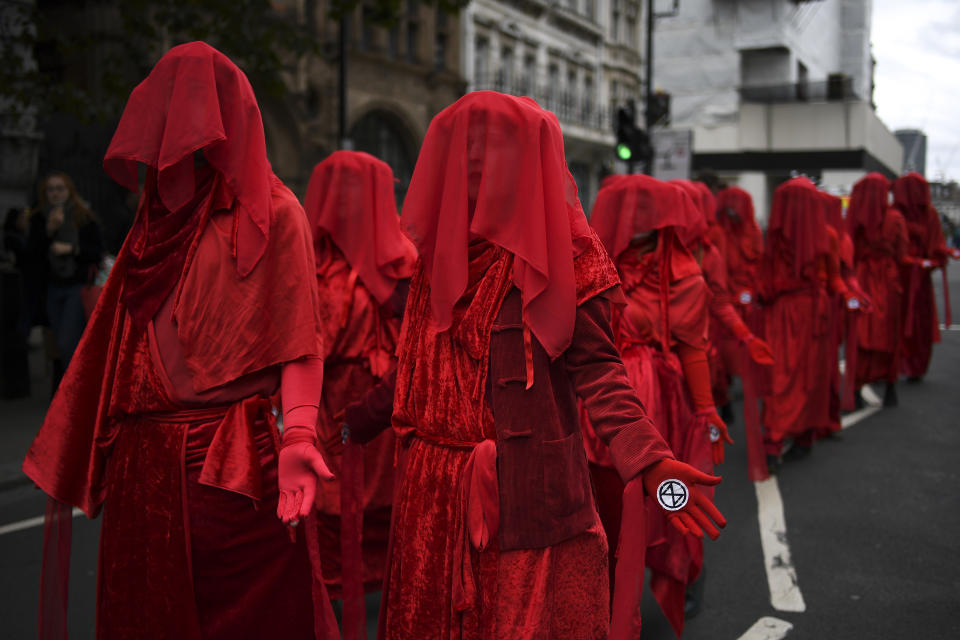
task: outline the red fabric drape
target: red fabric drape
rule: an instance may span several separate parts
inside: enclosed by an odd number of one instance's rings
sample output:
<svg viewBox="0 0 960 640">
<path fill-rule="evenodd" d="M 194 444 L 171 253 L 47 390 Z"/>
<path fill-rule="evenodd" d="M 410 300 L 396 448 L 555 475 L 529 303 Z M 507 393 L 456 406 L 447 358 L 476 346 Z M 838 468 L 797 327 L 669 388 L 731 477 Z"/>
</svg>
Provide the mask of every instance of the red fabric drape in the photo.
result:
<svg viewBox="0 0 960 640">
<path fill-rule="evenodd" d="M 523 293 L 523 320 L 553 358 L 568 348 L 573 332 L 575 311 L 573 257 L 589 245 L 590 233 L 577 196 L 577 189 L 565 161 L 562 132 L 555 115 L 539 107 L 534 100 L 485 91 L 471 92 L 433 118 L 425 138 L 404 204 L 401 224 L 419 251 L 431 288 L 431 313 L 440 328 L 451 327 L 454 305 L 467 287 L 467 245 L 471 237 L 483 238 L 513 254 L 513 282 Z"/>
<path fill-rule="evenodd" d="M 316 244 L 327 234 L 344 255 L 351 268 L 357 272 L 363 285 L 370 291 L 380 304 L 387 302 L 399 279 L 410 278 L 416 257 L 414 247 L 401 231 L 399 217 L 396 210 L 393 172 L 387 164 L 366 153 L 351 151 L 337 151 L 315 166 L 308 187 L 304 205 Z"/>
<path fill-rule="evenodd" d="M 168 211 L 177 211 L 192 198 L 196 190 L 193 153 L 202 150 L 206 159 L 224 178 L 238 202 L 232 241 L 237 271 L 242 276 L 249 274 L 266 250 L 273 211 L 271 198 L 272 172 L 267 158 L 261 115 L 252 89 L 245 75 L 223 54 L 204 42 L 191 42 L 173 48 L 161 58 L 148 77 L 133 90 L 104 159 L 104 169 L 117 182 L 132 191 L 138 191 L 138 162 L 157 170 L 157 195 Z"/>
<path fill-rule="evenodd" d="M 801 177 L 788 180 L 776 189 L 767 230 L 767 238 L 768 258 L 787 260 L 792 264 L 795 275 L 799 275 L 822 255 L 828 252 L 827 237 L 824 232 L 826 217 L 820 193 L 809 179 Z M 775 246 L 787 251 L 787 255 L 774 255 L 769 249 Z"/>
</svg>

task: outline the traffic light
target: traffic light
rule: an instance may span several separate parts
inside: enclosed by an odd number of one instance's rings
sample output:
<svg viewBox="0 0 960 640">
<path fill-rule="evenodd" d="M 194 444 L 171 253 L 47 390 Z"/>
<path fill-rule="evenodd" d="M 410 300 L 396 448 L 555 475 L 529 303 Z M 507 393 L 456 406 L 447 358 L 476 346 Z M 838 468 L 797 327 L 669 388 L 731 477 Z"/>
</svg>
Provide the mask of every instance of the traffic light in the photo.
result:
<svg viewBox="0 0 960 640">
<path fill-rule="evenodd" d="M 636 109 L 633 101 L 628 101 L 627 104 L 617 110 L 615 127 L 616 139 L 616 155 L 618 159 L 630 163 L 637 161 L 645 162 L 648 156 L 650 148 L 649 138 L 644 130 L 638 128 L 635 123 Z"/>
<path fill-rule="evenodd" d="M 661 90 L 657 90 L 651 97 L 650 103 L 648 106 L 648 120 L 652 126 L 668 126 L 670 123 L 671 99 L 671 94 Z"/>
</svg>

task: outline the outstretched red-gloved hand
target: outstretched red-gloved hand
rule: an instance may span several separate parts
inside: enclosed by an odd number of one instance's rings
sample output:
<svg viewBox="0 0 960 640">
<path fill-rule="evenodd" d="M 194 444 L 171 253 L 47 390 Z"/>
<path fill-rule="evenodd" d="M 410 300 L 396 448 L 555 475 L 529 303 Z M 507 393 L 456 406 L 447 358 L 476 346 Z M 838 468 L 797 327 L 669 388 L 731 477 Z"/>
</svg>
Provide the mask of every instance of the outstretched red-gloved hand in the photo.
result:
<svg viewBox="0 0 960 640">
<path fill-rule="evenodd" d="M 714 505 L 695 485 L 700 484 L 715 486 L 721 482 L 721 478 L 703 473 L 689 465 L 673 459 L 663 459 L 647 468 L 642 474 L 642 481 L 647 494 L 653 496 L 661 507 L 668 512 L 668 521 L 682 533 L 689 533 L 702 539 L 704 530 L 711 539 L 716 539 L 720 533 L 717 527 L 724 528 L 727 521 Z"/>
<path fill-rule="evenodd" d="M 305 518 L 314 507 L 317 482 L 334 478 L 320 453 L 311 442 L 297 441 L 282 448 L 279 453 L 278 472 L 278 481 L 280 493 L 277 511 L 278 517 L 286 524 L 296 524 L 301 518 Z"/>
<path fill-rule="evenodd" d="M 698 414 L 706 417 L 708 428 L 708 436 L 711 443 L 713 464 L 718 465 L 724 463 L 724 443 L 732 445 L 734 442 L 729 434 L 728 428 L 714 408 L 698 411 Z"/>
<path fill-rule="evenodd" d="M 744 340 L 751 359 L 756 363 L 760 365 L 770 366 L 774 364 L 774 359 L 772 351 L 768 344 L 763 340 L 750 333 Z"/>
</svg>

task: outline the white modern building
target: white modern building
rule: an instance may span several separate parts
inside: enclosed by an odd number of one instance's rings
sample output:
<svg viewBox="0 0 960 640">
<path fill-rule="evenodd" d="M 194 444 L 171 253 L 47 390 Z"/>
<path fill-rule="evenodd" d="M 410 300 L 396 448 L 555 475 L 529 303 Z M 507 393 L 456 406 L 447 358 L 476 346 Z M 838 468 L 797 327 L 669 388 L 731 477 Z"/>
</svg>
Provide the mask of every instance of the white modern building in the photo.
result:
<svg viewBox="0 0 960 640">
<path fill-rule="evenodd" d="M 616 108 L 634 99 L 639 112 L 641 105 L 642 3 L 638 0 L 474 0 L 465 7 L 463 46 L 463 74 L 470 90 L 494 90 L 533 97 L 544 107 L 556 113 L 562 125 L 568 164 L 577 182 L 584 207 L 589 211 L 602 176 L 612 170 L 615 141 L 612 122 Z"/>
<path fill-rule="evenodd" d="M 758 215 L 765 219 L 774 188 L 794 172 L 809 175 L 830 191 L 848 194 L 853 183 L 869 171 L 880 171 L 892 177 L 900 173 L 903 160 L 902 145 L 876 115 L 872 102 L 873 64 L 870 48 L 871 0 L 680 0 L 675 16 L 657 18 L 654 41 L 654 87 L 671 93 L 671 127 L 693 129 L 693 171 L 711 169 L 727 182 L 738 184 L 753 194 Z"/>
</svg>

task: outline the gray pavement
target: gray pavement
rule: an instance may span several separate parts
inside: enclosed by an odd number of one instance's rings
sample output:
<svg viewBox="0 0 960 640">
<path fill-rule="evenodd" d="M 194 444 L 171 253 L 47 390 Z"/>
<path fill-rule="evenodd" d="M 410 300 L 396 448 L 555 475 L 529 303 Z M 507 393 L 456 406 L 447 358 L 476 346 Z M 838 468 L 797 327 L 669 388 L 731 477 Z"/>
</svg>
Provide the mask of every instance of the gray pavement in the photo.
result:
<svg viewBox="0 0 960 640">
<path fill-rule="evenodd" d="M 779 612 L 771 606 L 760 539 L 755 491 L 747 478 L 740 406 L 732 433 L 737 443 L 728 453 L 717 500 L 729 523 L 719 541 L 707 543 L 705 597 L 701 614 L 686 623 L 685 639 L 739 639 L 760 617 L 771 616 L 793 624 L 788 640 L 834 638 L 960 638 L 960 503 L 957 465 L 960 447 L 960 331 L 944 331 L 943 343 L 936 346 L 929 376 L 920 384 L 899 384 L 900 406 L 876 413 L 846 430 L 842 440 L 816 444 L 811 457 L 786 464 L 777 478 L 786 518 L 786 536 L 806 610 L 802 612 Z M 0 527 L 43 515 L 45 498 L 19 475 L 19 464 L 46 410 L 43 367 L 34 365 L 34 398 L 13 402 L 0 400 Z M 0 534 L 0 638 L 35 638 L 42 526 Z M 69 620 L 71 639 L 92 638 L 99 523 L 75 518 Z M 673 633 L 649 597 L 644 606 L 644 640 L 671 639 Z M 951 264 L 954 318 L 960 324 L 960 263 Z"/>
</svg>

